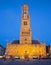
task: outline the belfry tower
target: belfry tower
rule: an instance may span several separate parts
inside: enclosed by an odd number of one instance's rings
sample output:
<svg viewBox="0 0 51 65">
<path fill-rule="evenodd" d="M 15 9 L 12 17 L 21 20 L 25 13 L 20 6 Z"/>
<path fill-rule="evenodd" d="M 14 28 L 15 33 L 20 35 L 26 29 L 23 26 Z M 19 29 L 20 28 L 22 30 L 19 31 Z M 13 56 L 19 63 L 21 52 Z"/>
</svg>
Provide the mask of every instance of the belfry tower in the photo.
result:
<svg viewBox="0 0 51 65">
<path fill-rule="evenodd" d="M 12 59 L 14 59 L 14 58 L 26 59 L 27 60 L 27 59 L 32 59 L 36 57 L 38 58 L 46 58 L 47 57 L 47 54 L 46 54 L 46 46 L 45 43 L 44 44 L 40 44 L 39 42 L 36 41 L 37 40 L 33 41 L 34 44 L 31 44 L 32 43 L 32 40 L 31 39 L 30 17 L 29 17 L 29 13 L 28 13 L 28 5 L 25 4 L 25 5 L 22 6 L 22 15 L 21 15 L 20 42 L 19 42 L 20 44 L 18 44 L 17 40 L 16 41 L 15 40 L 13 42 L 11 42 L 11 44 L 9 43 L 6 44 L 6 50 L 5 50 L 5 54 L 4 55 L 5 56 L 5 59 L 10 59 L 10 58 Z M 10 57 L 8 58 L 8 57 Z M 16 43 L 15 43 L 16 42 Z M 36 43 L 37 43 L 37 44 Z M 38 51 L 37 51 L 38 50 Z M 12 57 L 12 58 L 11 58 Z"/>
<path fill-rule="evenodd" d="M 28 11 L 28 5 L 26 4 L 25 3 L 22 7 L 22 12 L 21 19 L 21 23 L 20 36 L 20 44 L 31 44 L 32 43 L 31 40 L 31 34 L 30 23 L 30 19 Z"/>
</svg>

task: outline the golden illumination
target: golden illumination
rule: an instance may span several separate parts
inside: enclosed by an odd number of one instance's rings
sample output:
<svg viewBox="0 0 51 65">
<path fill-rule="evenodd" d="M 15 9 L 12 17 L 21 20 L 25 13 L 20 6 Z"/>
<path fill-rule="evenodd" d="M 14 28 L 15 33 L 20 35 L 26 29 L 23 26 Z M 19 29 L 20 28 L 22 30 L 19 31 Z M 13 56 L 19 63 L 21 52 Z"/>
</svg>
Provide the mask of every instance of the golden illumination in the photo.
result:
<svg viewBox="0 0 51 65">
<path fill-rule="evenodd" d="M 30 19 L 28 11 L 28 6 L 27 5 L 23 5 L 22 8 L 22 14 L 21 19 L 21 23 L 20 36 L 20 44 L 11 44 L 7 43 L 6 48 L 6 53 L 5 51 L 6 56 L 11 56 L 15 57 L 16 56 L 20 57 L 20 59 L 30 58 L 31 59 L 34 57 L 41 57 L 39 56 L 44 57 L 46 57 L 46 45 L 44 44 L 32 44 L 31 38 L 31 34 L 30 23 Z"/>
</svg>

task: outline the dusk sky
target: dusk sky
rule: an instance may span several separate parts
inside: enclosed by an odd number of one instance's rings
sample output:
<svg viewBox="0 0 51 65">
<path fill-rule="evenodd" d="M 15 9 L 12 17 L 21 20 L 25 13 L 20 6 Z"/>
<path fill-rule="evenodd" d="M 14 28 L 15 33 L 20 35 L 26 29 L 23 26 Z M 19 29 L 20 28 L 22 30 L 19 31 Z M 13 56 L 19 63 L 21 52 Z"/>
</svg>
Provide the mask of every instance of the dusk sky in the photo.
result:
<svg viewBox="0 0 51 65">
<path fill-rule="evenodd" d="M 0 0 L 0 44 L 4 46 L 5 47 L 6 45 L 6 41 L 11 42 L 14 40 L 16 40 L 20 39 L 20 27 L 21 23 L 20 25 L 21 21 L 21 17 L 22 9 L 22 4 L 28 4 L 29 9 L 30 21 L 31 28 L 32 32 L 32 39 L 37 40 L 39 40 L 41 42 L 46 42 L 46 46 L 47 45 L 51 44 L 51 0 Z"/>
</svg>

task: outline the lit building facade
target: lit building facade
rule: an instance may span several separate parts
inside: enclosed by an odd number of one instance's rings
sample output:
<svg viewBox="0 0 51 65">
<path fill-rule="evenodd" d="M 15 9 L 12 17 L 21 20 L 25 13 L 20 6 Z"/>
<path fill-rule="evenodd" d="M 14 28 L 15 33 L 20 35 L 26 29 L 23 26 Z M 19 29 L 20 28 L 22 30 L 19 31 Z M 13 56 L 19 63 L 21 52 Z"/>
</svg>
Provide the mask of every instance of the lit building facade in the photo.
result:
<svg viewBox="0 0 51 65">
<path fill-rule="evenodd" d="M 28 10 L 28 4 L 27 6 L 26 4 L 22 6 L 22 13 L 21 18 L 21 22 L 20 35 L 20 43 L 18 44 L 19 43 L 15 44 L 13 44 L 9 43 L 11 44 L 7 43 L 6 46 L 6 50 L 5 54 L 6 56 L 10 56 L 15 57 L 15 56 L 20 57 L 20 59 L 30 58 L 31 59 L 34 57 L 46 57 L 46 47 L 45 43 L 43 44 L 37 44 L 39 43 L 35 44 L 32 44 L 31 34 L 32 36 L 30 25 L 30 18 Z"/>
<path fill-rule="evenodd" d="M 50 55 L 51 53 L 51 45 L 50 47 Z"/>
<path fill-rule="evenodd" d="M 51 56 L 51 46 L 50 44 L 49 50 L 50 58 Z"/>
</svg>

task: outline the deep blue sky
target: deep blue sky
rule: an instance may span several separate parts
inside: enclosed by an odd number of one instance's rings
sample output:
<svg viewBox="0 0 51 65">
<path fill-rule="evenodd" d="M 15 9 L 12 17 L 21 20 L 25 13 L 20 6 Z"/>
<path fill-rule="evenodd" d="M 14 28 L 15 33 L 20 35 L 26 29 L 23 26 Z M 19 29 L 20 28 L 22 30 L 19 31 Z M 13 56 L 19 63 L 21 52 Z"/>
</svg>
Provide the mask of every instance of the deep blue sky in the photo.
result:
<svg viewBox="0 0 51 65">
<path fill-rule="evenodd" d="M 20 16 L 21 18 L 22 4 L 28 4 L 29 8 L 30 19 L 31 25 L 32 35 L 32 39 L 36 40 L 34 39 L 36 39 L 40 41 L 41 42 L 46 42 L 46 45 L 49 45 L 51 42 L 51 0 L 0 0 L 0 43 L 1 45 L 6 46 L 6 41 L 11 42 L 16 39 L 19 39 L 20 34 L 19 36 L 20 28 L 20 22 L 21 22 L 20 18 L 21 20 Z"/>
</svg>

